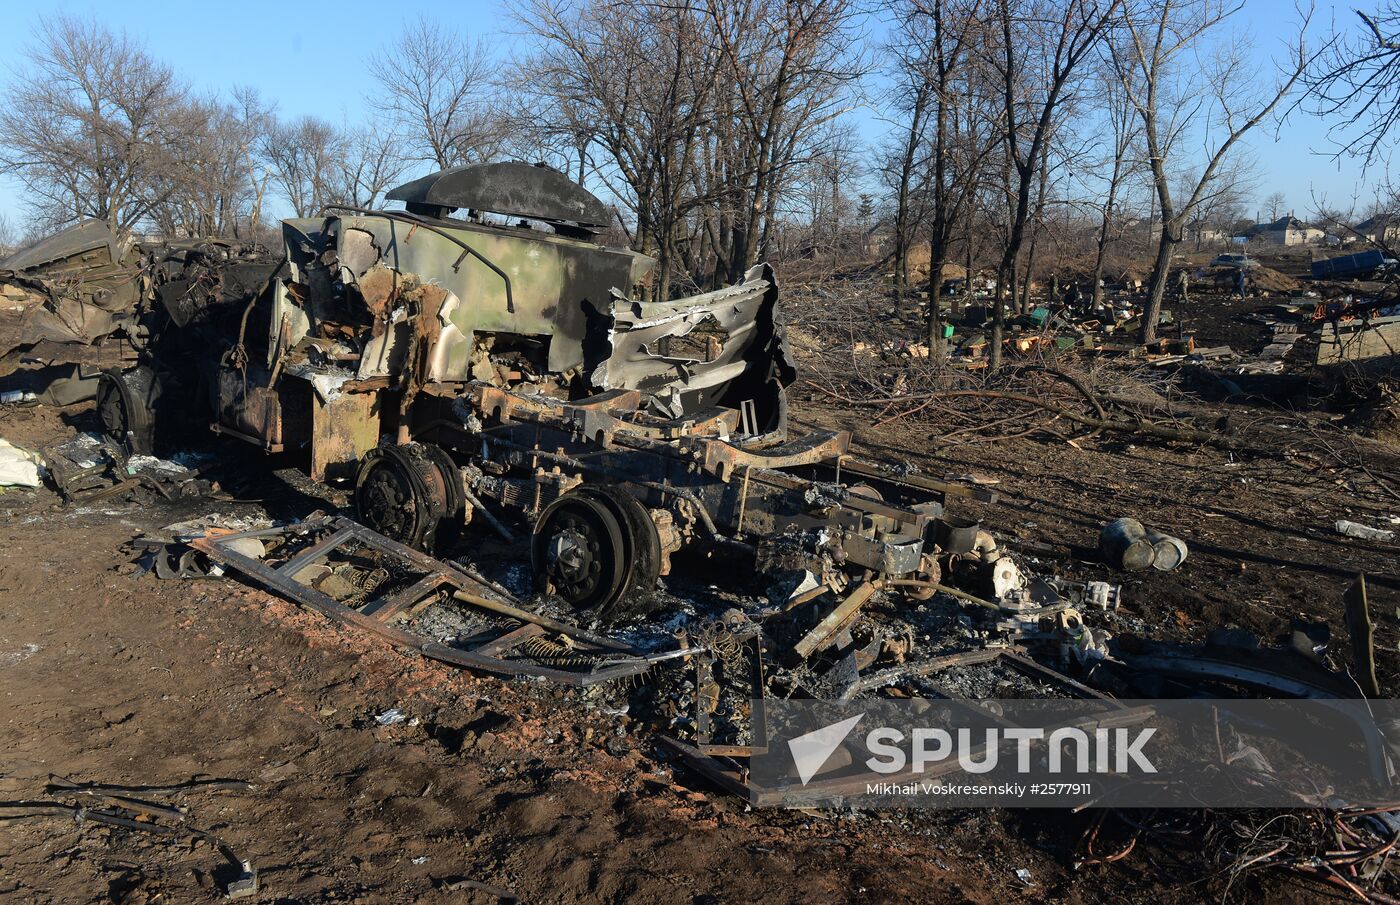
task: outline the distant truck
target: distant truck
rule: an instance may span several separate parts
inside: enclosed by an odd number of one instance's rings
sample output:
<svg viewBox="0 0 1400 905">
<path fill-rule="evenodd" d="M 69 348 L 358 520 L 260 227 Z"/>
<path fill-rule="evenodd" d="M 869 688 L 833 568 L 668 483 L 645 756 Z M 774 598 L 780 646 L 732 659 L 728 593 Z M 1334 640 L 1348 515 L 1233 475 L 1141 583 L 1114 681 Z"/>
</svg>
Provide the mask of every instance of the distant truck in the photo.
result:
<svg viewBox="0 0 1400 905">
<path fill-rule="evenodd" d="M 1386 257 L 1379 249 L 1313 262 L 1311 266 L 1311 274 L 1314 279 L 1347 280 L 1371 279 L 1393 272 L 1398 260 Z"/>
</svg>

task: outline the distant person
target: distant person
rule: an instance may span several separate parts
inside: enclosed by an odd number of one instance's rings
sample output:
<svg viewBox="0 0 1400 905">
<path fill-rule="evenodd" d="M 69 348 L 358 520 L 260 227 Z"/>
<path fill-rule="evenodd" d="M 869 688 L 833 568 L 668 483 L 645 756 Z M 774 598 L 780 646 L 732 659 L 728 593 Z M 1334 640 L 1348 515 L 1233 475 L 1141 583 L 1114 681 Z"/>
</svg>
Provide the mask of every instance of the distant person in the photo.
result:
<svg viewBox="0 0 1400 905">
<path fill-rule="evenodd" d="M 1177 283 L 1177 287 L 1181 301 L 1184 303 L 1189 301 L 1189 274 L 1187 269 L 1184 268 L 1178 272 Z"/>
<path fill-rule="evenodd" d="M 1235 280 L 1235 291 L 1241 300 L 1245 299 L 1246 291 L 1246 273 L 1244 267 L 1237 268 Z"/>
<path fill-rule="evenodd" d="M 1064 294 L 1064 303 L 1065 307 L 1071 310 L 1077 310 L 1080 299 L 1080 295 L 1079 288 L 1077 283 L 1070 283 Z"/>
</svg>

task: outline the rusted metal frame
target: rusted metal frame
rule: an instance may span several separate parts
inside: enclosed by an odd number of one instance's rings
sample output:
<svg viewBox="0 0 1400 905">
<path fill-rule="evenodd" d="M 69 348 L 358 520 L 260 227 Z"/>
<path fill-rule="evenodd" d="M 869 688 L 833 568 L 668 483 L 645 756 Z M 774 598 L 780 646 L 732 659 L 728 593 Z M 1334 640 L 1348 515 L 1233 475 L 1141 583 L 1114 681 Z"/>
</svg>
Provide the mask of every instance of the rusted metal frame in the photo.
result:
<svg viewBox="0 0 1400 905">
<path fill-rule="evenodd" d="M 792 457 L 757 456 L 713 438 L 713 432 L 734 420 L 732 410 L 716 409 L 679 419 L 652 419 L 637 410 L 640 400 L 639 390 L 613 390 L 579 402 L 566 402 L 546 397 L 526 397 L 496 387 L 480 386 L 478 392 L 478 408 L 482 413 L 495 417 L 525 420 L 570 435 L 582 433 L 586 441 L 605 447 L 618 444 L 637 449 L 674 451 L 673 440 L 694 439 L 702 444 L 719 443 L 741 457 L 753 457 L 755 466 L 763 467 L 783 467 L 799 463 Z M 643 421 L 629 421 L 617 416 L 617 412 L 647 418 Z"/>
<path fill-rule="evenodd" d="M 697 442 L 702 455 L 702 469 L 727 482 L 736 468 L 746 466 L 764 469 L 774 469 L 815 464 L 831 460 L 845 452 L 850 440 L 849 432 L 812 433 L 810 435 L 761 451 L 750 451 L 718 439 L 704 439 Z"/>
<path fill-rule="evenodd" d="M 695 674 L 696 734 L 697 744 L 703 747 L 709 745 L 712 735 L 711 710 L 704 704 L 708 696 L 707 688 L 713 686 L 716 692 L 715 705 L 719 702 L 718 694 L 722 694 L 722 689 L 714 675 L 718 658 L 710 651 L 699 651 L 695 656 Z"/>
<path fill-rule="evenodd" d="M 937 480 L 920 475 L 893 476 L 873 464 L 852 457 L 842 456 L 840 460 L 840 468 L 863 477 L 940 493 L 987 503 L 996 503 L 999 495 L 995 492 Z"/>
<path fill-rule="evenodd" d="M 592 409 L 584 410 L 580 419 L 574 420 L 577 426 L 580 421 L 584 435 L 600 443 L 610 442 L 613 435 L 618 434 L 658 441 L 668 441 L 695 436 L 714 436 L 722 430 L 736 431 L 738 424 L 736 414 L 732 409 L 712 408 L 688 417 L 639 421 L 629 421 L 609 413 Z"/>
<path fill-rule="evenodd" d="M 428 574 L 409 587 L 386 597 L 380 597 L 370 601 L 360 608 L 361 613 L 372 616 L 382 622 L 386 622 L 425 598 L 443 584 L 450 580 L 440 572 L 434 572 Z"/>
<path fill-rule="evenodd" d="M 795 652 L 804 660 L 830 644 L 836 636 L 854 621 L 860 610 L 874 595 L 878 588 L 877 582 L 864 582 L 855 588 L 803 638 L 794 647 Z"/>
<path fill-rule="evenodd" d="M 267 564 L 221 546 L 236 535 L 214 536 L 194 539 L 189 544 L 214 559 L 234 568 L 293 601 L 321 613 L 337 623 L 362 629 L 396 645 L 452 665 L 505 675 L 532 675 L 567 684 L 586 686 L 642 674 L 650 669 L 651 664 L 643 659 L 630 659 L 611 666 L 604 664 L 588 673 L 576 672 L 525 662 L 505 660 L 473 650 L 463 650 L 423 639 L 342 604 L 317 589 L 293 580 Z M 355 524 L 357 538 L 372 546 L 390 546 L 416 553 Z M 454 576 L 442 571 L 443 580 L 452 581 Z M 337 518 L 329 521 L 334 524 L 349 521 Z"/>
<path fill-rule="evenodd" d="M 737 745 L 715 744 L 711 742 L 709 714 L 700 708 L 697 695 L 696 744 L 697 750 L 704 755 L 731 757 L 746 757 L 767 752 L 765 717 L 765 676 L 763 668 L 763 635 L 759 633 L 751 637 L 751 654 L 749 658 L 750 676 L 754 695 L 751 699 L 750 732 L 753 742 L 749 745 Z M 703 654 L 697 660 L 697 668 L 703 661 Z"/>
<path fill-rule="evenodd" d="M 294 555 L 277 568 L 278 572 L 292 578 L 306 566 L 311 564 L 316 560 L 327 556 L 354 536 L 354 532 L 347 528 L 342 527 L 326 537 Z"/>
<path fill-rule="evenodd" d="M 457 598 L 473 605 L 522 621 L 532 621 L 561 634 L 605 648 L 631 653 L 631 647 L 571 625 L 551 619 L 502 601 L 492 601 L 473 593 L 473 589 L 484 588 L 500 593 L 448 561 L 436 559 L 422 552 L 392 540 L 348 519 L 337 517 L 331 521 L 352 529 L 356 538 L 366 545 L 397 557 L 414 565 L 422 572 L 441 575 L 443 582 L 452 584 L 457 591 L 468 596 Z"/>
<path fill-rule="evenodd" d="M 695 507 L 697 516 L 714 539 L 730 543 L 740 543 L 720 532 L 707 507 L 690 488 L 651 481 L 613 468 L 585 462 L 573 456 L 552 453 L 499 437 L 479 437 L 480 441 L 486 444 L 499 444 L 541 459 L 574 468 L 583 472 L 590 472 L 623 484 L 632 484 L 685 500 Z"/>
<path fill-rule="evenodd" d="M 664 734 L 657 737 L 659 743 L 699 773 L 725 790 L 744 798 L 749 798 L 751 791 L 746 782 L 746 771 L 742 771 L 736 767 L 724 767 L 718 757 L 708 755 L 691 745 L 673 737 Z"/>
<path fill-rule="evenodd" d="M 744 522 L 747 506 L 749 488 L 752 471 L 752 467 L 745 467 L 743 482 L 740 489 L 739 496 L 739 504 L 735 530 L 736 534 L 742 535 L 744 530 Z"/>
<path fill-rule="evenodd" d="M 521 413 L 533 416 L 554 416 L 563 419 L 565 410 L 635 412 L 640 405 L 641 395 L 639 390 L 610 390 L 576 402 L 568 402 L 538 395 L 527 396 L 487 384 L 475 383 L 471 385 L 473 403 L 480 414 L 509 421 Z"/>
<path fill-rule="evenodd" d="M 233 536 L 207 536 L 190 541 L 190 546 L 260 582 L 296 602 L 306 605 L 339 623 L 363 629 L 401 646 L 415 648 L 419 646 L 418 640 L 408 632 L 385 625 L 376 620 L 342 604 L 321 591 L 297 581 L 265 563 L 224 546 Z"/>
<path fill-rule="evenodd" d="M 410 224 L 414 229 L 421 228 L 451 242 L 461 248 L 463 252 L 451 266 L 454 273 L 458 272 L 462 261 L 469 255 L 475 258 L 502 279 L 505 289 L 508 313 L 515 313 L 512 282 L 508 273 L 478 251 L 452 234 L 407 212 L 377 210 L 346 205 L 328 205 L 322 209 L 323 216 L 327 210 L 342 210 L 363 215 L 377 217 Z"/>
</svg>

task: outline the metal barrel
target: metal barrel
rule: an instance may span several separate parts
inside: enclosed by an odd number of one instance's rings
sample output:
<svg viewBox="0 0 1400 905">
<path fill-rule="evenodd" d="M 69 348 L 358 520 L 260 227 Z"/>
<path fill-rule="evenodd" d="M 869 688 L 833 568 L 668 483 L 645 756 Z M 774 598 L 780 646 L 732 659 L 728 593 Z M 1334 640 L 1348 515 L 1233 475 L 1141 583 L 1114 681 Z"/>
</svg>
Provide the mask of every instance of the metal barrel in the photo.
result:
<svg viewBox="0 0 1400 905">
<path fill-rule="evenodd" d="M 1099 551 L 1109 565 L 1129 570 L 1142 570 L 1151 567 L 1157 554 L 1152 542 L 1148 540 L 1143 525 L 1135 519 L 1124 517 L 1110 522 L 1103 527 L 1099 539 Z"/>
<path fill-rule="evenodd" d="M 1146 539 L 1153 545 L 1155 556 L 1152 564 L 1154 568 L 1163 571 L 1169 571 L 1176 568 L 1185 560 L 1188 550 L 1187 545 L 1179 538 L 1161 533 L 1153 529 L 1146 529 Z"/>
</svg>

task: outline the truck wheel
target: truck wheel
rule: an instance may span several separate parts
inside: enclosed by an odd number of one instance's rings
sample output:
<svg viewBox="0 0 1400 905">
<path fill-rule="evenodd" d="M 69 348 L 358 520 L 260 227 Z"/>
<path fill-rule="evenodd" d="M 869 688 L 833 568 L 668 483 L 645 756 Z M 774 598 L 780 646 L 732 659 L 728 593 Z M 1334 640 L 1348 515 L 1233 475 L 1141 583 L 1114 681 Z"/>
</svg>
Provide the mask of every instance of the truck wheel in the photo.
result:
<svg viewBox="0 0 1400 905">
<path fill-rule="evenodd" d="M 645 614 L 655 607 L 652 596 L 660 569 L 661 549 L 655 526 L 638 500 L 618 488 L 587 484 L 558 498 L 546 508 L 537 521 L 532 541 L 532 561 L 538 585 L 588 615 L 610 621 Z"/>
<path fill-rule="evenodd" d="M 591 484 L 579 488 L 578 492 L 591 494 L 610 508 L 623 530 L 624 542 L 628 552 L 627 564 L 629 571 L 622 589 L 607 613 L 607 618 L 614 621 L 632 617 L 644 616 L 656 608 L 657 602 L 654 595 L 662 561 L 661 543 L 657 529 L 646 509 L 635 497 L 618 487 L 609 485 Z"/>
<path fill-rule="evenodd" d="M 362 460 L 357 473 L 354 499 L 357 515 L 362 523 L 395 541 L 427 552 L 451 542 L 461 528 L 464 496 L 456 466 L 444 450 L 432 444 L 410 443 L 400 446 L 383 446 L 370 451 Z"/>
<path fill-rule="evenodd" d="M 105 436 L 124 449 L 128 456 L 153 454 L 154 448 L 154 421 L 153 406 L 159 395 L 160 388 L 154 369 L 143 365 L 125 373 L 115 369 L 101 373 L 95 396 L 95 408 Z"/>
</svg>

